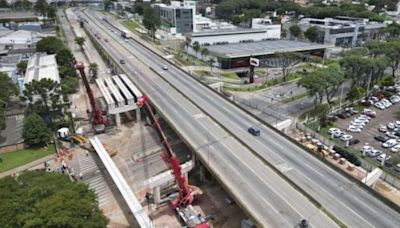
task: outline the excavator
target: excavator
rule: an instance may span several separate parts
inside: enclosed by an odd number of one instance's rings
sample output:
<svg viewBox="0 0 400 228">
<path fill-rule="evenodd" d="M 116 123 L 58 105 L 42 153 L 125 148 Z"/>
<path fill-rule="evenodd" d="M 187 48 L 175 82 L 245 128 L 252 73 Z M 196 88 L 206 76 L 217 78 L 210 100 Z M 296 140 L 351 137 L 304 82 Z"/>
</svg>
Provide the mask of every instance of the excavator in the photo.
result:
<svg viewBox="0 0 400 228">
<path fill-rule="evenodd" d="M 187 227 L 192 228 L 208 228 L 209 226 L 205 218 L 199 214 L 195 211 L 191 204 L 195 198 L 197 192 L 195 187 L 188 184 L 185 177 L 183 176 L 181 167 L 178 160 L 176 155 L 172 149 L 170 144 L 160 124 L 158 119 L 155 115 L 148 101 L 148 96 L 143 96 L 137 101 L 138 106 L 142 108 L 145 112 L 152 126 L 156 131 L 162 143 L 164 148 L 163 148 L 161 156 L 171 171 L 174 176 L 178 186 L 178 197 L 170 201 L 172 209 L 176 210 L 179 216 L 183 221 Z"/>
</svg>

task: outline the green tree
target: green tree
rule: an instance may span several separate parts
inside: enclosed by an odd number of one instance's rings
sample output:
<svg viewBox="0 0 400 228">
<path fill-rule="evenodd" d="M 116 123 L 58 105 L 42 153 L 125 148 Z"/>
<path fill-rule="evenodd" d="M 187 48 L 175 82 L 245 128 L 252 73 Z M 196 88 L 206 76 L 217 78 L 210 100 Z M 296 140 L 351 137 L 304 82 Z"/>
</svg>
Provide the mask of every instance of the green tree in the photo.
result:
<svg viewBox="0 0 400 228">
<path fill-rule="evenodd" d="M 196 54 L 196 58 L 197 57 L 197 53 L 200 51 L 201 47 L 198 41 L 195 41 L 192 46 L 192 47 Z"/>
<path fill-rule="evenodd" d="M 36 44 L 36 48 L 38 52 L 45 52 L 49 54 L 55 54 L 60 50 L 65 48 L 64 43 L 63 45 L 62 41 L 55 37 L 44 37 Z"/>
<path fill-rule="evenodd" d="M 25 11 L 31 9 L 32 7 L 32 3 L 30 1 L 26 0 L 18 0 L 13 4 L 14 8 L 16 8 L 16 9 Z"/>
<path fill-rule="evenodd" d="M 5 112 L 5 107 L 11 96 L 16 95 L 18 91 L 16 86 L 5 72 L 0 72 L 0 121 L 0 129 L 4 129 L 6 127 L 5 120 L 5 115 L 4 110 Z"/>
<path fill-rule="evenodd" d="M 0 8 L 5 8 L 9 7 L 9 6 L 6 0 L 0 0 Z"/>
<path fill-rule="evenodd" d="M 388 77 L 384 78 L 384 79 L 380 81 L 380 86 L 385 87 L 390 86 L 394 86 L 395 82 L 393 77 Z"/>
<path fill-rule="evenodd" d="M 96 78 L 97 76 L 98 71 L 98 67 L 97 63 L 90 63 L 89 67 L 89 71 L 92 76 L 92 77 Z"/>
<path fill-rule="evenodd" d="M 364 93 L 365 93 L 365 89 L 361 87 L 355 86 L 356 87 L 352 87 L 347 93 L 347 98 L 345 99 L 347 99 L 351 102 L 353 103 L 355 100 L 358 100 L 362 98 Z"/>
<path fill-rule="evenodd" d="M 69 76 L 62 78 L 61 82 L 61 86 L 62 92 L 67 94 L 71 94 L 76 93 L 79 87 L 79 79 L 78 77 L 74 77 Z"/>
<path fill-rule="evenodd" d="M 202 48 L 201 51 L 201 55 L 203 59 L 205 57 L 208 56 L 209 52 L 207 48 Z"/>
<path fill-rule="evenodd" d="M 26 61 L 22 61 L 18 63 L 17 66 L 17 67 L 19 74 L 24 75 L 26 71 L 27 67 L 27 63 Z"/>
<path fill-rule="evenodd" d="M 377 40 L 374 40 L 366 42 L 364 46 L 367 48 L 368 52 L 368 56 L 372 58 L 375 58 L 381 55 L 384 51 L 386 47 L 385 43 L 382 42 Z"/>
<path fill-rule="evenodd" d="M 74 68 L 74 65 L 76 61 L 72 53 L 69 49 L 65 48 L 63 48 L 57 52 L 56 59 L 58 65 L 61 66 L 71 67 Z M 68 75 L 71 76 L 75 76 L 73 75 Z"/>
<path fill-rule="evenodd" d="M 295 39 L 299 38 L 302 33 L 302 32 L 299 26 L 295 24 L 295 25 L 290 26 L 289 31 L 292 37 L 296 38 Z"/>
<path fill-rule="evenodd" d="M 85 41 L 85 38 L 83 37 L 76 37 L 75 40 L 75 42 L 79 45 L 81 49 L 83 49 L 83 45 Z"/>
<path fill-rule="evenodd" d="M 42 146 L 50 141 L 51 137 L 51 133 L 52 134 L 50 130 L 46 125 L 42 118 L 37 114 L 35 113 L 31 113 L 33 114 L 28 115 L 24 121 L 23 129 L 23 133 L 22 133 L 24 140 L 25 143 L 31 147 L 40 146 Z"/>
<path fill-rule="evenodd" d="M 210 67 L 210 71 L 212 71 L 213 64 L 217 61 L 213 58 L 211 57 L 210 57 L 207 62 L 208 62 L 208 63 Z"/>
<path fill-rule="evenodd" d="M 10 176 L 0 179 L 0 199 L 2 203 L 0 205 L 0 222 L 3 227 L 68 227 L 73 228 L 82 227 L 105 228 L 109 222 L 98 207 L 95 193 L 87 187 L 89 185 L 79 182 L 71 182 L 67 175 L 50 172 L 40 171 L 27 171 L 16 177 Z"/>
<path fill-rule="evenodd" d="M 283 28 L 282 28 L 281 32 L 281 36 L 282 38 L 286 38 L 288 34 L 288 33 L 287 29 Z"/>
<path fill-rule="evenodd" d="M 380 33 L 385 35 L 388 38 L 399 38 L 400 34 L 400 24 L 394 22 L 385 27 L 380 29 Z"/>
<path fill-rule="evenodd" d="M 42 16 L 46 16 L 47 8 L 48 4 L 47 4 L 46 0 L 37 0 L 37 2 L 36 2 L 34 7 L 35 11 L 41 14 Z"/>
<path fill-rule="evenodd" d="M 49 21 L 55 22 L 56 20 L 57 15 L 56 14 L 57 10 L 54 6 L 50 6 L 50 5 L 46 7 L 46 11 L 47 17 L 51 20 Z"/>
<path fill-rule="evenodd" d="M 321 75 L 320 72 L 314 72 L 316 71 L 309 73 L 306 77 L 302 77 L 297 83 L 298 86 L 300 86 L 304 87 L 307 91 L 307 92 L 310 97 L 314 97 L 314 109 L 316 110 L 317 108 L 322 102 L 324 95 L 324 83 L 325 85 L 324 79 Z"/>
<path fill-rule="evenodd" d="M 305 38 L 306 38 L 312 42 L 316 42 L 318 38 L 318 28 L 316 26 L 312 26 L 310 27 L 306 30 L 304 34 Z"/>
<path fill-rule="evenodd" d="M 325 96 L 328 104 L 331 109 L 332 107 L 332 102 L 331 102 L 333 98 L 345 80 L 343 71 L 339 68 L 341 67 L 329 66 L 331 67 L 323 68 L 316 71 L 320 71 L 320 74 L 324 82 L 323 84 L 323 88 L 325 92 Z"/>
<path fill-rule="evenodd" d="M 395 71 L 398 69 L 400 61 L 400 40 L 398 39 L 393 39 L 395 40 L 390 40 L 389 42 L 385 44 L 384 52 L 385 56 L 389 59 L 389 64 L 392 70 L 392 77 L 395 77 Z"/>
<path fill-rule="evenodd" d="M 148 6 L 144 8 L 143 20 L 143 24 L 145 27 L 150 33 L 153 40 L 155 39 L 155 33 L 157 29 L 161 24 L 161 22 L 160 18 L 156 13 L 152 7 Z"/>
<path fill-rule="evenodd" d="M 291 67 L 300 62 L 302 58 L 304 58 L 303 54 L 296 52 L 277 52 L 279 53 L 275 53 L 275 58 L 277 58 L 278 59 L 277 64 L 278 62 L 278 67 L 281 67 L 282 69 L 282 74 L 284 81 L 287 81 L 289 75 L 291 70 Z"/>
</svg>

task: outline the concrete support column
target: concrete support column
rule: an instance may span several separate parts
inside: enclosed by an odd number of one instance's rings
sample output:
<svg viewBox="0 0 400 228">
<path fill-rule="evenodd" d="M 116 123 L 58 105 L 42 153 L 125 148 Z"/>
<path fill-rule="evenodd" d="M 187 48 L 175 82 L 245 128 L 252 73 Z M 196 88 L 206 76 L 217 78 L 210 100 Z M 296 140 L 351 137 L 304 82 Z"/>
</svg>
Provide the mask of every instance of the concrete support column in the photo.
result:
<svg viewBox="0 0 400 228">
<path fill-rule="evenodd" d="M 138 108 L 134 111 L 136 111 L 136 120 L 137 122 L 141 121 L 141 113 L 139 108 Z"/>
<path fill-rule="evenodd" d="M 156 186 L 153 191 L 155 205 L 156 203 L 157 205 L 161 202 L 160 195 L 160 186 Z"/>
<path fill-rule="evenodd" d="M 187 184 L 188 182 L 188 173 L 185 173 L 184 176 L 186 180 Z"/>
<path fill-rule="evenodd" d="M 203 165 L 199 165 L 198 168 L 199 166 L 199 172 L 200 180 L 203 184 L 205 181 L 205 169 Z"/>
<path fill-rule="evenodd" d="M 118 114 L 115 114 L 116 123 L 117 127 L 121 126 L 121 120 L 119 112 Z"/>
</svg>

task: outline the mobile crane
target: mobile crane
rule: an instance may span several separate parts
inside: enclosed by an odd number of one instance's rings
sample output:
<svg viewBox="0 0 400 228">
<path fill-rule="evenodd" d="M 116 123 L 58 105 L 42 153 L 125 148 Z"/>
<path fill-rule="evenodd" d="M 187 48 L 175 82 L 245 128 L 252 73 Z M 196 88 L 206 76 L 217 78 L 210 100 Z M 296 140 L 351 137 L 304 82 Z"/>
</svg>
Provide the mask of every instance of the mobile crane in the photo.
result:
<svg viewBox="0 0 400 228">
<path fill-rule="evenodd" d="M 102 112 L 98 107 L 95 102 L 95 101 L 92 90 L 91 89 L 85 73 L 84 70 L 84 66 L 83 62 L 78 62 L 75 64 L 75 68 L 79 71 L 85 86 L 87 94 L 88 94 L 92 110 L 91 121 L 94 129 L 96 133 L 100 133 L 104 132 L 105 129 L 106 119 L 102 114 Z"/>
<path fill-rule="evenodd" d="M 170 169 L 171 169 L 176 181 L 178 185 L 178 190 L 179 194 L 178 197 L 172 200 L 171 203 L 172 208 L 177 211 L 180 217 L 185 223 L 189 228 L 208 228 L 209 226 L 206 220 L 199 214 L 195 211 L 191 205 L 195 197 L 195 193 L 193 189 L 189 186 L 185 178 L 182 173 L 180 165 L 175 153 L 174 153 L 168 140 L 161 127 L 158 119 L 155 115 L 150 105 L 146 96 L 144 96 L 139 99 L 137 103 L 139 107 L 144 108 L 146 114 L 152 126 L 156 131 L 162 143 L 164 148 L 161 155 L 162 158 Z"/>
</svg>

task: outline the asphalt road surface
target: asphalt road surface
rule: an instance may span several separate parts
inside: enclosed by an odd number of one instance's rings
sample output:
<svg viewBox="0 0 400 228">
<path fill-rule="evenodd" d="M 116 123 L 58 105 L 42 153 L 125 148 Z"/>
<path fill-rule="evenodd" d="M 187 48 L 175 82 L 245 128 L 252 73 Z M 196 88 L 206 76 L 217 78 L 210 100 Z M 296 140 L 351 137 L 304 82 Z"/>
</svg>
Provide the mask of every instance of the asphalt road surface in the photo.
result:
<svg viewBox="0 0 400 228">
<path fill-rule="evenodd" d="M 337 225 L 303 195 L 296 190 L 245 147 L 178 92 L 141 62 L 122 46 L 125 42 L 119 35 L 106 30 L 101 29 L 91 21 L 86 25 L 88 29 L 101 34 L 101 38 L 108 37 L 108 42 L 102 42 L 104 47 L 117 62 L 121 57 L 127 62 L 121 66 L 131 77 L 134 82 L 149 96 L 152 102 L 158 109 L 163 111 L 164 118 L 174 124 L 175 129 L 185 141 L 193 147 L 197 154 L 212 171 L 216 176 L 229 190 L 239 204 L 250 210 L 252 215 L 261 226 L 268 227 L 295 227 L 301 219 L 306 218 L 310 221 L 312 227 L 335 227 Z M 97 19 L 91 11 L 92 18 Z"/>
</svg>

